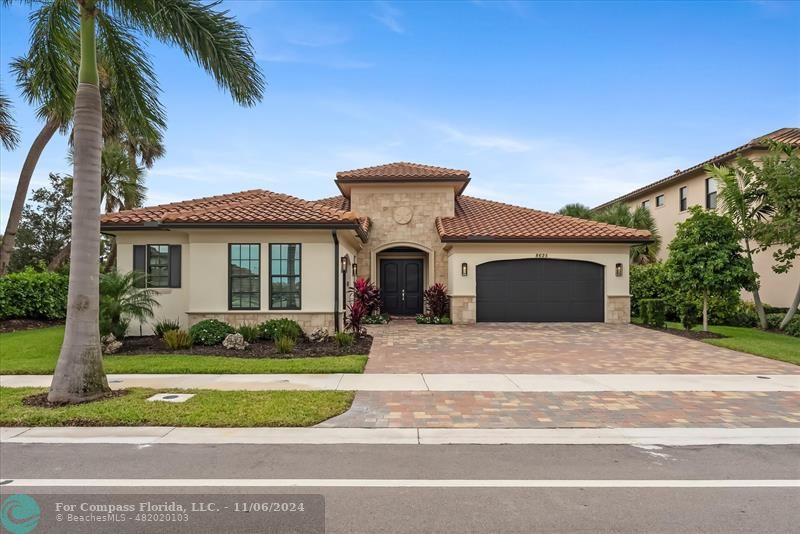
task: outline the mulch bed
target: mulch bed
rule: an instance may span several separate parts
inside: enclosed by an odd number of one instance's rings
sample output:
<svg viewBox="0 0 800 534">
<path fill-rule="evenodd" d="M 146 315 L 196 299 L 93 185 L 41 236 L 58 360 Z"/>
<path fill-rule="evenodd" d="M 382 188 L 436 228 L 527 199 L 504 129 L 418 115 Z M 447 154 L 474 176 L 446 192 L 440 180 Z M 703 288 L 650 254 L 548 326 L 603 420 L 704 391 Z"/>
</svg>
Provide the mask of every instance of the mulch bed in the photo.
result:
<svg viewBox="0 0 800 534">
<path fill-rule="evenodd" d="M 637 326 L 686 338 L 697 340 L 714 339 L 725 338 L 726 336 L 712 332 L 697 331 L 695 330 L 688 331 L 684 329 L 680 329 L 660 328 L 652 326 L 640 324 L 635 325 Z"/>
<path fill-rule="evenodd" d="M 16 331 L 29 330 L 65 324 L 63 320 L 47 320 L 25 319 L 7 319 L 5 320 L 0 320 L 0 333 L 7 333 Z"/>
<path fill-rule="evenodd" d="M 367 355 L 372 345 L 372 336 L 366 336 L 356 339 L 352 345 L 345 347 L 340 347 L 333 338 L 316 343 L 305 340 L 298 340 L 292 353 L 288 354 L 278 353 L 273 343 L 266 341 L 258 341 L 250 344 L 248 348 L 242 351 L 225 348 L 221 345 L 211 346 L 195 345 L 190 349 L 174 351 L 167 349 L 162 340 L 156 336 L 142 336 L 140 337 L 126 337 L 123 341 L 123 345 L 117 355 L 153 354 L 182 354 L 209 355 L 242 358 L 287 358 L 355 355 Z"/>
<path fill-rule="evenodd" d="M 65 402 L 51 402 L 47 400 L 48 393 L 42 393 L 23 398 L 22 403 L 27 406 L 46 408 L 57 408 L 72 405 L 72 404 Z M 121 390 L 113 390 L 106 393 L 102 396 L 89 402 L 91 402 L 110 399 L 126 395 L 128 391 L 123 389 Z"/>
</svg>

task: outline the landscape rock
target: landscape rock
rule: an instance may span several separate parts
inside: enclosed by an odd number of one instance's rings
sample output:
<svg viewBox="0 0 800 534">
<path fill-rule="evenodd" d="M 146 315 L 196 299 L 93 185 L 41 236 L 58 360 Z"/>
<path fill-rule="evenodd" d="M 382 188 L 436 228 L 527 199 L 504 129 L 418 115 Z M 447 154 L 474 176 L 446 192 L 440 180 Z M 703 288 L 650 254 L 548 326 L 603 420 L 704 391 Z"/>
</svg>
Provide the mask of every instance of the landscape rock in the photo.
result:
<svg viewBox="0 0 800 534">
<path fill-rule="evenodd" d="M 101 337 L 101 350 L 102 354 L 113 354 L 119 351 L 123 344 L 121 341 L 117 340 L 113 334 L 109 334 L 109 335 Z"/>
<path fill-rule="evenodd" d="M 312 342 L 319 343 L 323 342 L 330 337 L 328 329 L 324 328 L 316 328 L 307 338 Z"/>
<path fill-rule="evenodd" d="M 222 343 L 223 347 L 227 349 L 240 350 L 245 350 L 249 345 L 241 334 L 237 333 L 233 333 L 226 336 Z"/>
</svg>

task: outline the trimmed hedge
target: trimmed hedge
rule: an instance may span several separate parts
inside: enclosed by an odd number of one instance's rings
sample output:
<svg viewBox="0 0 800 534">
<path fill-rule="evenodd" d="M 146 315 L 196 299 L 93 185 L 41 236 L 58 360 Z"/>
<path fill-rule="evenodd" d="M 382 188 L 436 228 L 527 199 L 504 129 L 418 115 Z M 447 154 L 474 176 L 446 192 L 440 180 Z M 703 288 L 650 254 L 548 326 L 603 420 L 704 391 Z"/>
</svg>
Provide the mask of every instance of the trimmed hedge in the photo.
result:
<svg viewBox="0 0 800 534">
<path fill-rule="evenodd" d="M 68 276 L 63 274 L 50 272 L 36 272 L 32 270 L 27 270 L 20 272 L 12 273 L 0 278 L 0 319 L 24 318 L 29 319 L 44 319 L 51 320 L 64 319 L 66 315 L 68 286 Z"/>
<path fill-rule="evenodd" d="M 227 335 L 235 332 L 234 328 L 227 323 L 216 319 L 206 319 L 197 323 L 190 328 L 189 334 L 195 343 L 209 346 L 221 344 Z"/>
<path fill-rule="evenodd" d="M 800 338 L 800 316 L 795 315 L 786 326 L 784 330 L 786 334 L 791 336 Z"/>
<path fill-rule="evenodd" d="M 298 322 L 287 318 L 281 318 L 264 321 L 257 326 L 260 338 L 267 340 L 276 340 L 282 337 L 287 337 L 295 341 L 302 338 L 304 333 Z"/>
<path fill-rule="evenodd" d="M 663 299 L 649 298 L 647 299 L 641 299 L 639 303 L 640 307 L 641 315 L 644 324 L 661 328 L 666 327 L 666 318 L 665 314 L 666 306 Z"/>
</svg>

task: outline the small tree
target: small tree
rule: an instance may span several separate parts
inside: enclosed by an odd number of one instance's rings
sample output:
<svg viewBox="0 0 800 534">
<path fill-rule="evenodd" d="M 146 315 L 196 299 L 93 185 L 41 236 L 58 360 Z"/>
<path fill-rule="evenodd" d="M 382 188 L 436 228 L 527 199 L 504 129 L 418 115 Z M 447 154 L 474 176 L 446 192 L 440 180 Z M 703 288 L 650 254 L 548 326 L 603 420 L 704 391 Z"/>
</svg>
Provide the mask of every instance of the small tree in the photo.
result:
<svg viewBox="0 0 800 534">
<path fill-rule="evenodd" d="M 708 331 L 708 305 L 710 297 L 723 293 L 744 288 L 750 290 L 754 287 L 755 279 L 749 262 L 742 254 L 743 252 L 736 229 L 730 220 L 713 212 L 703 210 L 697 205 L 690 209 L 691 216 L 678 226 L 676 237 L 669 245 L 670 256 L 667 262 L 667 277 L 675 289 L 685 298 L 695 298 L 702 301 L 703 330 Z"/>
<path fill-rule="evenodd" d="M 150 289 L 137 287 L 137 279 L 143 275 L 134 271 L 124 274 L 113 272 L 101 275 L 99 284 L 100 290 L 99 325 L 101 335 L 113 334 L 116 338 L 120 339 L 124 337 L 131 319 L 136 319 L 141 322 L 154 317 L 153 308 L 160 306 L 156 299 L 157 291 Z"/>
<path fill-rule="evenodd" d="M 750 163 L 756 186 L 766 194 L 766 203 L 771 207 L 772 219 L 758 222 L 755 229 L 756 237 L 763 250 L 773 246 L 777 248 L 773 253 L 774 261 L 773 270 L 777 273 L 786 273 L 791 269 L 800 250 L 800 155 L 795 148 L 787 145 L 773 143 L 770 148 L 770 153 L 756 164 Z M 800 283 L 791 306 L 780 324 L 781 330 L 788 325 L 800 305 Z"/>
</svg>

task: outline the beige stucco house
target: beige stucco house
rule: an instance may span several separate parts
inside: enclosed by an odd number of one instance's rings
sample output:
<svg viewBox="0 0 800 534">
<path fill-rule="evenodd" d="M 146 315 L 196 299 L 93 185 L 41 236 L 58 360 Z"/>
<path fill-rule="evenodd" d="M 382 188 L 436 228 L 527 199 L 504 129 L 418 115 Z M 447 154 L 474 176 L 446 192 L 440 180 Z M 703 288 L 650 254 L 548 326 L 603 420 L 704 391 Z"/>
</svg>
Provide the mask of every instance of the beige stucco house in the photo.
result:
<svg viewBox="0 0 800 534">
<path fill-rule="evenodd" d="M 446 283 L 451 301 L 451 317 L 456 324 L 483 321 L 572 321 L 627 322 L 630 316 L 628 270 L 630 246 L 650 239 L 647 232 L 563 216 L 463 195 L 470 181 L 469 172 L 406 162 L 336 173 L 341 195 L 312 202 L 260 189 L 109 214 L 102 217 L 102 231 L 117 237 L 119 271 L 145 272 L 148 285 L 158 291 L 158 317 L 179 319 L 186 327 L 204 318 L 220 318 L 235 325 L 279 317 L 294 317 L 307 331 L 317 327 L 340 328 L 348 300 L 347 291 L 355 276 L 371 278 L 381 289 L 386 313 L 409 316 L 423 311 L 423 290 L 435 282 Z M 132 324 L 131 333 L 150 333 L 150 325 Z"/>
<path fill-rule="evenodd" d="M 757 138 L 743 145 L 684 170 L 677 170 L 672 175 L 649 184 L 599 206 L 594 209 L 598 210 L 618 202 L 624 202 L 632 207 L 645 206 L 649 208 L 653 216 L 662 239 L 662 246 L 658 255 L 663 259 L 668 255 L 667 244 L 676 236 L 676 225 L 687 218 L 689 207 L 697 205 L 710 209 L 717 209 L 716 182 L 705 169 L 707 165 L 729 165 L 740 155 L 756 160 L 764 156 L 768 152 L 766 141 L 772 140 L 800 147 L 800 128 L 784 128 Z M 754 266 L 760 277 L 760 293 L 762 301 L 776 307 L 789 307 L 800 283 L 800 266 L 795 266 L 789 273 L 777 274 L 772 270 L 773 260 L 771 251 L 767 250 L 756 255 L 754 259 Z M 750 293 L 743 293 L 744 298 L 752 299 Z"/>
</svg>

